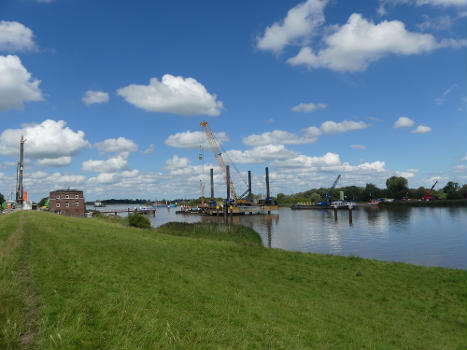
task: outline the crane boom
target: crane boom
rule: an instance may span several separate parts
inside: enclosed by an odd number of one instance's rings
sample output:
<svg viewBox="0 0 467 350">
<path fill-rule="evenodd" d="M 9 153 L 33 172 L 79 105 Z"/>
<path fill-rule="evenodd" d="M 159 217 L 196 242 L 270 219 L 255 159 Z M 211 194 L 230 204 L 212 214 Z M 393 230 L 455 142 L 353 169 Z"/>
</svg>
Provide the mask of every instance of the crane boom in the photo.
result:
<svg viewBox="0 0 467 350">
<path fill-rule="evenodd" d="M 430 195 L 431 195 L 431 194 L 434 189 L 434 188 L 436 185 L 438 181 L 435 181 L 435 182 L 427 194 Z"/>
<path fill-rule="evenodd" d="M 208 125 L 207 121 L 200 122 L 200 124 L 205 130 L 209 144 L 210 144 L 211 149 L 214 153 L 217 164 L 221 170 L 225 181 L 227 181 L 226 166 L 224 161 L 222 157 L 222 153 L 220 152 L 218 142 L 214 134 Z M 237 200 L 237 196 L 235 190 L 232 180 L 230 180 L 230 191 L 235 200 Z"/>
<path fill-rule="evenodd" d="M 341 174 L 339 174 L 335 180 L 333 184 L 330 189 L 326 195 L 326 201 L 328 202 L 332 195 L 332 192 L 336 186 L 341 176 Z"/>
</svg>

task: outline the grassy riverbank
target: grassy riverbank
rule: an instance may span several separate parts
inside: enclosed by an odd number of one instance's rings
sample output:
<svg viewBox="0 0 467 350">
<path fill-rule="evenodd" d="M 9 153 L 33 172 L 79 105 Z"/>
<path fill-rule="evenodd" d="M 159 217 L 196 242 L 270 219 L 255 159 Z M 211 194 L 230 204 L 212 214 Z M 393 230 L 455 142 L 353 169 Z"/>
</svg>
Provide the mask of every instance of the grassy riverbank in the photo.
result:
<svg viewBox="0 0 467 350">
<path fill-rule="evenodd" d="M 158 231 L 134 229 L 120 224 L 97 219 L 76 219 L 35 212 L 24 212 L 0 216 L 0 348 L 236 348 L 305 348 L 386 349 L 390 348 L 419 349 L 464 349 L 467 336 L 466 271 L 391 263 L 363 259 L 292 252 L 264 248 L 254 242 L 253 234 L 244 231 L 248 243 L 224 239 L 228 232 L 215 233 L 215 225 L 203 232 L 203 226 L 166 226 Z"/>
</svg>

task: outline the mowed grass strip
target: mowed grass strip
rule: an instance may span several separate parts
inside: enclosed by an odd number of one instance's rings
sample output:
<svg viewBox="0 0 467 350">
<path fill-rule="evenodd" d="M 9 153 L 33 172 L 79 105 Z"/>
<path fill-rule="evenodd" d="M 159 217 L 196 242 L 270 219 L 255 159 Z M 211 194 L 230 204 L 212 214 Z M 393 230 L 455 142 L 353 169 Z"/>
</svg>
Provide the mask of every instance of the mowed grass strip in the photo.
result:
<svg viewBox="0 0 467 350">
<path fill-rule="evenodd" d="M 283 251 L 204 237 L 193 238 L 166 234 L 157 231 L 136 229 L 101 220 L 67 218 L 46 213 L 24 212 L 24 239 L 29 239 L 28 259 L 37 300 L 36 325 L 33 343 L 42 348 L 230 348 L 305 348 L 386 349 L 390 348 L 419 349 L 464 349 L 467 337 L 466 319 L 467 315 L 466 271 L 418 266 L 361 259 Z M 0 226 L 4 220 L 17 220 L 18 214 L 11 214 L 5 218 L 0 216 Z M 25 314 L 24 305 L 18 301 L 16 315 Z M 2 315 L 0 326 L 4 329 L 7 321 Z M 2 340 L 2 347 L 15 346 Z M 13 270 L 19 267 L 14 264 L 7 267 Z"/>
</svg>

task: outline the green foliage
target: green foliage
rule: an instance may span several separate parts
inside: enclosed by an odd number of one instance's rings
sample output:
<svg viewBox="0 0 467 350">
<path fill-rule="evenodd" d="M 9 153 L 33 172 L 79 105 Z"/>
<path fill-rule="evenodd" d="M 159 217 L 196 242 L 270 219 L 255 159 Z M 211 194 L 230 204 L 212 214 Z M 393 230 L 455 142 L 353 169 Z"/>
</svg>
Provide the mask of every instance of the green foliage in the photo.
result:
<svg viewBox="0 0 467 350">
<path fill-rule="evenodd" d="M 2 193 L 0 193 L 0 207 L 5 201 L 4 197 Z"/>
<path fill-rule="evenodd" d="M 0 260 L 0 348 L 27 348 L 20 340 L 21 334 L 27 334 L 34 342 L 29 348 L 53 349 L 370 349 L 464 349 L 467 334 L 466 271 L 345 257 L 295 252 L 246 245 L 224 240 L 196 239 L 125 227 L 101 220 L 68 217 L 30 211 L 24 213 L 24 225 L 19 226 L 20 213 L 0 216 L 0 237 L 8 237 L 17 231 L 19 245 Z M 35 310 L 24 300 L 25 286 L 31 287 L 38 302 Z M 25 267 L 34 273 L 24 276 Z M 1 254 L 7 245 L 0 245 Z"/>
<path fill-rule="evenodd" d="M 38 207 L 42 207 L 45 206 L 46 203 L 49 198 L 50 197 L 45 197 L 43 198 L 42 198 L 38 204 Z"/>
<path fill-rule="evenodd" d="M 388 192 L 388 196 L 391 198 L 397 199 L 397 200 L 401 199 L 405 196 L 408 191 L 408 182 L 406 178 L 402 177 L 392 176 L 386 180 L 386 185 Z"/>
<path fill-rule="evenodd" d="M 460 199 L 464 198 L 461 191 L 461 188 L 457 182 L 454 182 L 450 181 L 444 186 L 443 191 L 446 195 L 447 199 Z"/>
<path fill-rule="evenodd" d="M 318 202 L 322 200 L 320 194 L 316 192 L 313 192 L 310 197 L 311 201 L 312 202 L 316 204 Z"/>
<path fill-rule="evenodd" d="M 241 225 L 230 225 L 211 223 L 190 223 L 170 222 L 159 227 L 156 231 L 160 233 L 182 236 L 197 238 L 213 239 L 217 240 L 230 241 L 252 245 L 262 246 L 262 240 L 258 233 L 252 229 Z"/>
<path fill-rule="evenodd" d="M 130 226 L 140 228 L 144 228 L 146 229 L 151 227 L 151 225 L 150 221 L 145 215 L 136 213 L 132 213 L 134 214 L 129 214 L 128 218 L 128 222 Z"/>
</svg>

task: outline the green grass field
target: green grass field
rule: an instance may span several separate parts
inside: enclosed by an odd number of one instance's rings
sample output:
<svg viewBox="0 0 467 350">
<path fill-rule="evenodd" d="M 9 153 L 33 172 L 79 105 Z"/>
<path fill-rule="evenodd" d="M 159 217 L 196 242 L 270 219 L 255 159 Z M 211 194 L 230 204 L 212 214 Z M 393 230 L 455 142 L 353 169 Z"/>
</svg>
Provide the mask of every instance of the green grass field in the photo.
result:
<svg viewBox="0 0 467 350">
<path fill-rule="evenodd" d="M 262 247 L 251 232 L 238 232 L 236 227 L 226 230 L 211 225 L 204 230 L 202 226 L 167 225 L 158 231 L 136 229 L 108 220 L 70 218 L 37 212 L 20 212 L 0 216 L 0 348 L 93 349 L 180 348 L 218 349 L 465 349 L 467 334 L 466 271 L 383 262 L 358 258 L 290 252 Z"/>
</svg>

